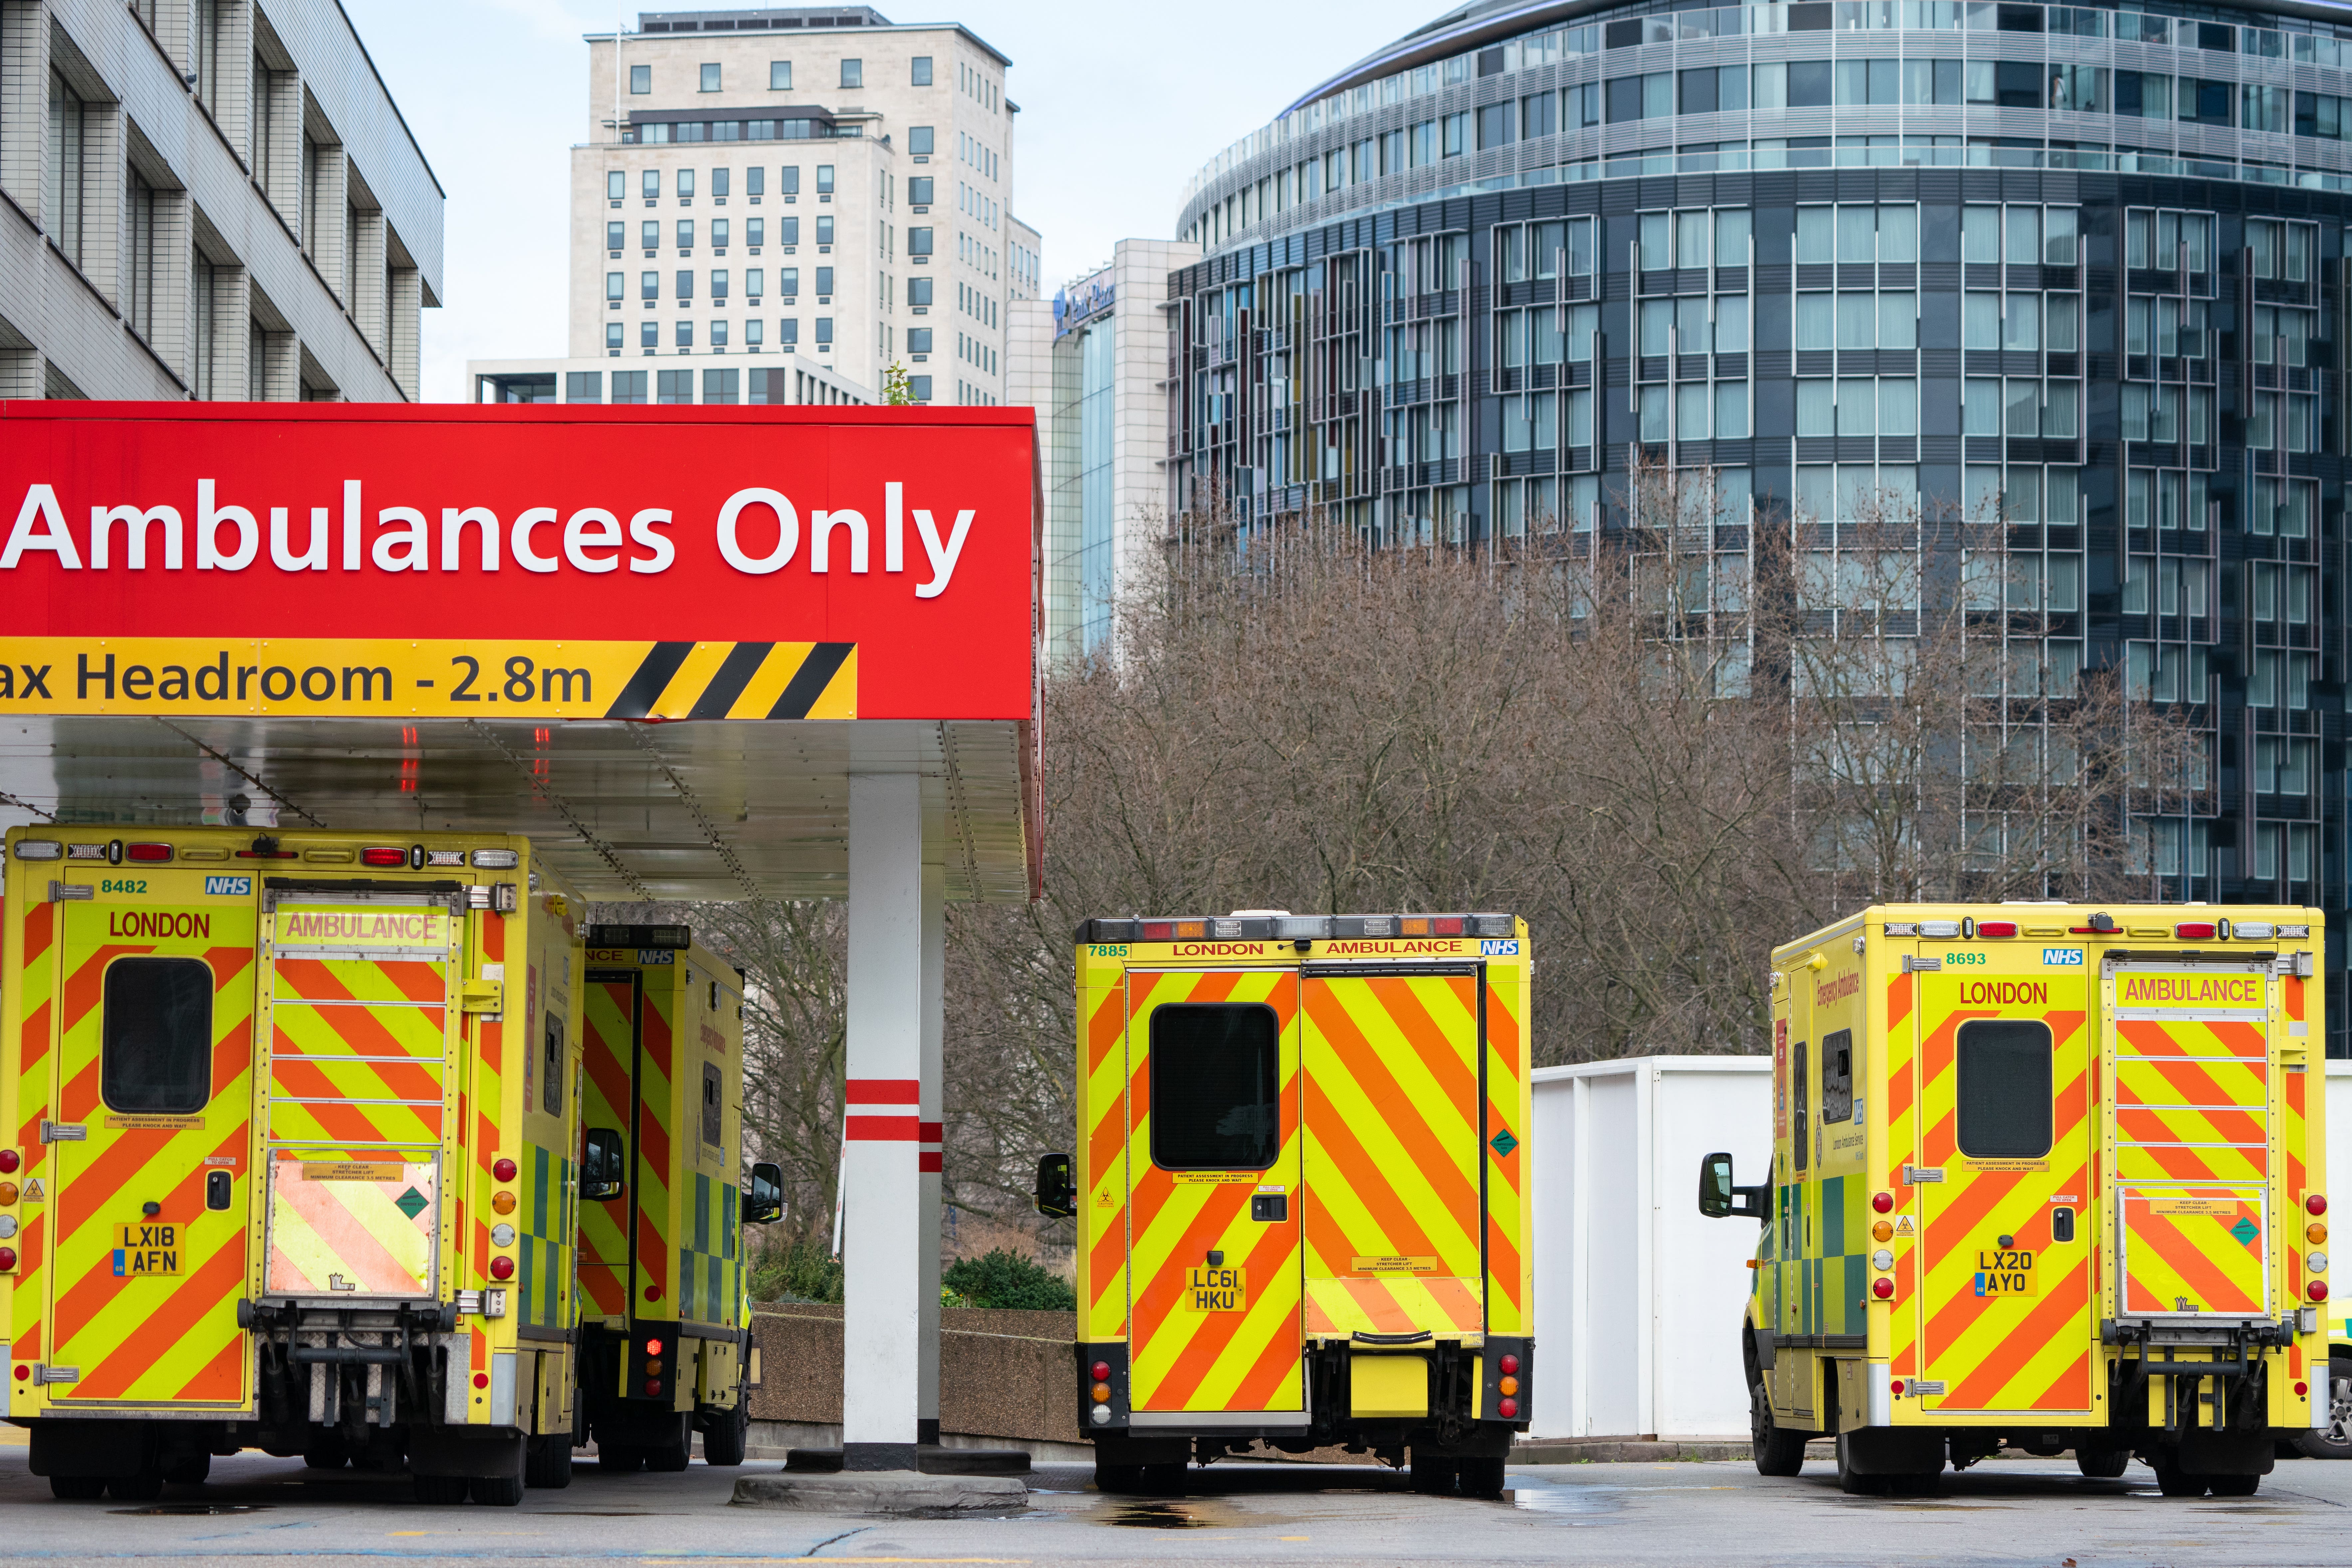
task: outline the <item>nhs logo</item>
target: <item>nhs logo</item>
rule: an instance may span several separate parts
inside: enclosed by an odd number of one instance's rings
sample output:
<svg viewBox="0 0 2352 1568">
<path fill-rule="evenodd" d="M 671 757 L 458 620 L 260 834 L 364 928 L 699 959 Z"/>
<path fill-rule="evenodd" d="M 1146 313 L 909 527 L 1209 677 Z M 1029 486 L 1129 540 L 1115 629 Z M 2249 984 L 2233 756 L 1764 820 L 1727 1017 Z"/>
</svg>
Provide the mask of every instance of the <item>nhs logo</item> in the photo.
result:
<svg viewBox="0 0 2352 1568">
<path fill-rule="evenodd" d="M 205 879 L 204 890 L 206 895 L 224 896 L 250 896 L 252 880 L 249 877 L 207 876 Z"/>
<path fill-rule="evenodd" d="M 1517 939 L 1481 940 L 1480 950 L 1482 956 L 1493 957 L 1517 956 L 1519 952 L 1519 944 Z"/>
<path fill-rule="evenodd" d="M 2044 948 L 2042 952 L 2042 961 L 2046 966 L 2080 967 L 2084 964 L 2084 950 L 2080 948 Z"/>
</svg>

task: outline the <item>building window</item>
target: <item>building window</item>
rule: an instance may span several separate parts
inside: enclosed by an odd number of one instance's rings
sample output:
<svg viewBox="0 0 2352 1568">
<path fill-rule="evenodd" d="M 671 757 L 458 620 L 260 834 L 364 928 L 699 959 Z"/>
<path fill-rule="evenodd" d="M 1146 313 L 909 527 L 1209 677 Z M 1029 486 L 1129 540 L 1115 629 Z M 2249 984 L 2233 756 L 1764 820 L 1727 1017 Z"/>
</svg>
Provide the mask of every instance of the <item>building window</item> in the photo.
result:
<svg viewBox="0 0 2352 1568">
<path fill-rule="evenodd" d="M 933 330 L 929 328 L 915 328 L 907 331 L 907 351 L 912 354 L 929 354 L 932 350 Z"/>
<path fill-rule="evenodd" d="M 921 207 L 929 205 L 933 203 L 934 179 L 929 176 L 909 177 L 908 184 L 908 200 L 911 205 Z"/>
<path fill-rule="evenodd" d="M 779 194 L 788 196 L 796 196 L 801 188 L 800 170 L 797 165 L 781 167 Z"/>
<path fill-rule="evenodd" d="M 821 300 L 830 297 L 834 290 L 835 268 L 827 267 L 815 268 L 815 289 Z"/>
<path fill-rule="evenodd" d="M 779 343 L 781 347 L 787 349 L 796 348 L 799 341 L 798 322 L 796 318 L 786 318 L 780 321 Z"/>
<path fill-rule="evenodd" d="M 676 273 L 676 296 L 681 302 L 690 302 L 694 296 L 694 270 L 680 268 Z"/>
<path fill-rule="evenodd" d="M 209 401 L 216 396 L 214 375 L 216 349 L 215 287 L 217 268 L 209 259 L 197 253 L 192 263 L 190 367 L 195 398 Z"/>
<path fill-rule="evenodd" d="M 612 382 L 612 403 L 618 405 L 643 405 L 646 400 L 646 372 L 613 372 Z"/>
<path fill-rule="evenodd" d="M 565 377 L 564 402 L 594 404 L 602 402 L 603 372 L 567 372 Z"/>
<path fill-rule="evenodd" d="M 218 59 L 220 40 L 225 30 L 222 8 L 226 0 L 192 0 L 189 16 L 191 31 L 190 59 L 193 91 L 205 109 L 217 119 L 220 76 Z"/>
<path fill-rule="evenodd" d="M 142 340 L 153 342 L 160 195 L 135 169 L 128 171 L 127 242 L 121 268 L 121 301 L 126 321 Z"/>
<path fill-rule="evenodd" d="M 932 386 L 933 378 L 927 374 L 918 374 L 908 377 L 910 394 L 918 403 L 929 403 L 933 397 Z"/>
<path fill-rule="evenodd" d="M 747 195 L 756 204 L 764 194 L 764 175 L 765 170 L 763 165 L 753 165 L 747 170 Z M 751 243 L 758 243 L 756 239 Z"/>
<path fill-rule="evenodd" d="M 796 246 L 799 242 L 799 220 L 797 216 L 787 216 L 779 219 L 779 242 L 787 247 Z"/>
<path fill-rule="evenodd" d="M 934 229 L 929 226 L 912 226 L 906 231 L 908 254 L 911 257 L 929 257 L 934 254 L 933 244 Z"/>
<path fill-rule="evenodd" d="M 764 321 L 757 317 L 745 321 L 745 342 L 748 351 L 756 352 L 764 342 Z"/>
<path fill-rule="evenodd" d="M 625 222 L 613 221 L 606 224 L 606 247 L 608 250 L 618 250 L 625 246 Z"/>
<path fill-rule="evenodd" d="M 656 401 L 661 405 L 690 405 L 693 401 L 694 373 L 688 370 L 657 372 Z"/>
<path fill-rule="evenodd" d="M 699 67 L 698 90 L 705 93 L 721 91 L 721 66 L 717 63 L 702 63 Z"/>
<path fill-rule="evenodd" d="M 749 220 L 747 226 L 747 242 L 755 251 L 764 244 L 764 219 L 756 217 Z"/>
<path fill-rule="evenodd" d="M 647 270 L 641 273 L 641 299 L 649 303 L 658 299 L 658 287 L 659 272 L 653 270 Z"/>
<path fill-rule="evenodd" d="M 605 347 L 609 354 L 618 354 L 625 345 L 625 327 L 620 321 L 609 321 L 605 327 Z"/>
<path fill-rule="evenodd" d="M 833 342 L 834 319 L 830 317 L 817 317 L 815 321 L 814 341 L 821 346 L 829 346 Z"/>
<path fill-rule="evenodd" d="M 739 402 L 740 372 L 733 369 L 709 369 L 702 373 L 702 403 L 732 405 Z"/>
<path fill-rule="evenodd" d="M 835 241 L 835 219 L 830 216 L 820 216 L 815 219 L 815 242 L 821 247 L 831 246 Z"/>
<path fill-rule="evenodd" d="M 934 149 L 934 128 L 929 125 L 920 125 L 908 128 L 908 150 L 911 154 L 927 156 L 932 153 Z"/>
<path fill-rule="evenodd" d="M 62 253 L 79 268 L 82 266 L 86 205 L 87 132 L 90 110 L 54 70 L 49 77 L 49 133 L 43 195 L 51 237 Z"/>
<path fill-rule="evenodd" d="M 722 250 L 729 244 L 730 229 L 729 219 L 713 219 L 711 226 L 711 244 L 715 250 Z"/>
<path fill-rule="evenodd" d="M 857 58 L 844 58 L 840 63 L 839 86 L 845 89 L 862 89 L 862 60 Z"/>
<path fill-rule="evenodd" d="M 691 199 L 696 194 L 695 170 L 689 168 L 677 170 L 676 181 L 676 194 L 682 201 Z"/>
<path fill-rule="evenodd" d="M 907 302 L 911 307 L 929 307 L 933 301 L 933 279 L 928 277 L 909 279 L 907 282 Z"/>
<path fill-rule="evenodd" d="M 682 351 L 691 349 L 695 342 L 695 326 L 692 321 L 679 321 L 675 325 L 674 346 Z"/>
<path fill-rule="evenodd" d="M 723 199 L 730 195 L 730 169 L 723 167 L 712 169 L 710 195 L 715 198 Z M 725 243 L 722 239 L 713 243 Z"/>
<path fill-rule="evenodd" d="M 657 199 L 661 193 L 661 172 L 657 169 L 647 169 L 643 172 L 641 182 L 641 192 L 644 198 L 649 201 Z"/>
<path fill-rule="evenodd" d="M 792 89 L 792 63 L 788 60 L 772 60 L 770 68 L 770 90 L 788 91 Z"/>
<path fill-rule="evenodd" d="M 796 268 L 779 268 L 779 291 L 788 301 L 796 298 L 798 292 L 799 272 Z"/>
<path fill-rule="evenodd" d="M 709 345 L 716 352 L 723 352 L 729 345 L 729 323 L 724 321 L 715 321 L 709 325 Z"/>
<path fill-rule="evenodd" d="M 640 337 L 640 347 L 646 353 L 656 352 L 659 345 L 658 322 L 646 321 L 641 323 Z"/>
<path fill-rule="evenodd" d="M 682 219 L 677 221 L 677 246 L 683 250 L 689 249 L 695 245 L 695 222 L 689 219 Z"/>
<path fill-rule="evenodd" d="M 745 293 L 748 299 L 756 308 L 764 293 L 764 268 L 745 268 Z M 756 336 L 751 341 L 757 342 Z"/>
<path fill-rule="evenodd" d="M 714 305 L 722 304 L 729 296 L 729 275 L 727 269 L 713 269 L 710 278 L 710 297 Z"/>
<path fill-rule="evenodd" d="M 616 204 L 625 198 L 625 174 L 624 171 L 615 170 L 607 172 L 607 199 Z"/>
<path fill-rule="evenodd" d="M 835 165 L 820 164 L 815 166 L 815 191 L 821 196 L 832 195 L 835 190 Z"/>
<path fill-rule="evenodd" d="M 651 66 L 640 64 L 630 67 L 629 74 L 630 92 L 634 95 L 643 95 L 651 93 Z"/>
<path fill-rule="evenodd" d="M 609 307 L 615 309 L 625 297 L 625 272 L 610 271 L 606 275 L 606 296 Z"/>
<path fill-rule="evenodd" d="M 933 85 L 933 57 L 913 57 L 911 60 L 910 86 L 926 87 Z"/>
</svg>

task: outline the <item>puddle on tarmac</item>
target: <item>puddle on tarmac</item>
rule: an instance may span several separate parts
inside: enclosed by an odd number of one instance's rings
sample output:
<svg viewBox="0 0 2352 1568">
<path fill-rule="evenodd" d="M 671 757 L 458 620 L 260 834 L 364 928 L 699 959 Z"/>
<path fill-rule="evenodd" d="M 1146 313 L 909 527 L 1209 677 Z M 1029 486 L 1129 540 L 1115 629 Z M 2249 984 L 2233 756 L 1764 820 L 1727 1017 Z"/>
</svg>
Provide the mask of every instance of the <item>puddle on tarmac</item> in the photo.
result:
<svg viewBox="0 0 2352 1568">
<path fill-rule="evenodd" d="M 151 1504 L 140 1507 L 108 1510 L 111 1514 L 134 1516 L 146 1515 L 193 1516 L 241 1514 L 268 1510 L 272 1505 L 249 1503 L 207 1502 L 170 1502 Z"/>
</svg>

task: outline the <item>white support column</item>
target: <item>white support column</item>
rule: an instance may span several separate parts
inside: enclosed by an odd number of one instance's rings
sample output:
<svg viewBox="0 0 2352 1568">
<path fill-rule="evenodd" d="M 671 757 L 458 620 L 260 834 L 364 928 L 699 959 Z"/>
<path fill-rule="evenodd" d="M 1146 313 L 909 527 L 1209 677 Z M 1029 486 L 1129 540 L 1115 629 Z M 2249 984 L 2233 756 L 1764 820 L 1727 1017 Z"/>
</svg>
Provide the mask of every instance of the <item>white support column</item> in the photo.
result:
<svg viewBox="0 0 2352 1568">
<path fill-rule="evenodd" d="M 922 867 L 922 910 L 921 1068 L 919 1147 L 921 1295 L 917 1426 L 920 1443 L 938 1444 L 940 1437 L 940 1307 L 942 1229 L 944 938 L 944 866 L 928 861 Z"/>
<path fill-rule="evenodd" d="M 850 812 L 845 1202 L 844 1465 L 847 1469 L 915 1469 L 922 1330 L 921 1199 L 918 1163 L 922 1093 L 924 885 L 919 780 L 912 774 L 854 774 L 849 781 Z"/>
</svg>

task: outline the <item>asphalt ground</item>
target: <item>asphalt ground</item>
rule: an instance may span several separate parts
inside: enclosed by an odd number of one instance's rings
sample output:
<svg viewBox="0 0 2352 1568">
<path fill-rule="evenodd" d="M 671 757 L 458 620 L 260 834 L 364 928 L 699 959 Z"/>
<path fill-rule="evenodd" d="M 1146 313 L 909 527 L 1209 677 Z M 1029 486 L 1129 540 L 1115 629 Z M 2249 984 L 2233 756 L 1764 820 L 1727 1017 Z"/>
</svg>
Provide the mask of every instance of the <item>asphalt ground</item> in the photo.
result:
<svg viewBox="0 0 2352 1568">
<path fill-rule="evenodd" d="M 1025 1510 L 991 1518 L 840 1518 L 729 1505 L 735 1472 L 695 1464 L 683 1474 L 607 1477 L 583 1462 L 568 1489 L 531 1491 L 519 1509 L 415 1504 L 404 1476 L 307 1470 L 299 1461 L 248 1455 L 216 1461 L 205 1485 L 171 1487 L 153 1503 L 58 1502 L 27 1468 L 26 1448 L 0 1438 L 0 1562 L 172 1559 L 175 1565 L 301 1558 L 315 1563 L 510 1562 L 759 1568 L 795 1561 L 1008 1568 L 1034 1563 L 1175 1561 L 1225 1565 L 1429 1562 L 1485 1563 L 2037 1564 L 2051 1568 L 2352 1563 L 2352 1464 L 2284 1460 L 2252 1500 L 2164 1500 L 2141 1465 L 2117 1481 L 2084 1480 L 2067 1460 L 2000 1459 L 1945 1478 L 1936 1496 L 1849 1499 L 1820 1461 L 1793 1479 L 1764 1479 L 1747 1463 L 1582 1464 L 1515 1468 L 1503 1503 L 1421 1497 L 1395 1472 L 1325 1466 L 1223 1465 L 1194 1473 L 1186 1497 L 1146 1500 L 1101 1496 L 1085 1467 L 1042 1466 Z"/>
</svg>

